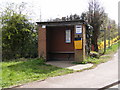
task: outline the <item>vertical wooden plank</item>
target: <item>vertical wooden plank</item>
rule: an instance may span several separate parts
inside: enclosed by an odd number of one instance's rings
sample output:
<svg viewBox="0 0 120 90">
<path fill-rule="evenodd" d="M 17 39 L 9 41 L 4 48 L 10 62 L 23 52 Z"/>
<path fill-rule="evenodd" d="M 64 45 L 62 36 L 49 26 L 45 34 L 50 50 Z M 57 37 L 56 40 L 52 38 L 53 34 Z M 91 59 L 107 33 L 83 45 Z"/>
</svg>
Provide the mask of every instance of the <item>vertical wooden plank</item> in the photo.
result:
<svg viewBox="0 0 120 90">
<path fill-rule="evenodd" d="M 82 32 L 83 40 L 83 60 L 85 60 L 86 55 L 85 51 L 86 53 L 85 49 L 86 43 L 86 31 L 85 24 L 83 24 L 83 29 L 82 27 L 83 34 Z"/>
</svg>

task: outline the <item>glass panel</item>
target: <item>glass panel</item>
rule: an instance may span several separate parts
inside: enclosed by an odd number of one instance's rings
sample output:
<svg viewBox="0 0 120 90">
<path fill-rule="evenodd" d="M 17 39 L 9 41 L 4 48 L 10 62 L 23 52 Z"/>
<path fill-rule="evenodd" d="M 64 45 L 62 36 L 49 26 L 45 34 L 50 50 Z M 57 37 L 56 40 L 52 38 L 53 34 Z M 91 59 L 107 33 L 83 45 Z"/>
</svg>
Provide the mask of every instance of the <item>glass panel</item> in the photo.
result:
<svg viewBox="0 0 120 90">
<path fill-rule="evenodd" d="M 71 30 L 66 30 L 66 43 L 71 43 Z"/>
</svg>

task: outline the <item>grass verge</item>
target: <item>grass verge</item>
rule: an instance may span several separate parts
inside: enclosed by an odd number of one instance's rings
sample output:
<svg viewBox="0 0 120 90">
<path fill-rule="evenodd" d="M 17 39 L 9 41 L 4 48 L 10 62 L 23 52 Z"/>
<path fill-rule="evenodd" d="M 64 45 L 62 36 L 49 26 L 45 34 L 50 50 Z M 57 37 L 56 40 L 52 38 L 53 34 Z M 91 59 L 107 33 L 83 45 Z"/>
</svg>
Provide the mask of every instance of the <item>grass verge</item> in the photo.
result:
<svg viewBox="0 0 120 90">
<path fill-rule="evenodd" d="M 108 62 L 106 61 L 110 60 L 111 57 L 112 59 L 113 54 L 117 51 L 120 46 L 120 41 L 112 45 L 111 46 L 111 47 L 106 49 L 106 53 L 103 55 L 99 57 L 101 58 L 93 58 L 89 57 L 83 62 L 86 63 L 92 63 L 98 65 L 98 64 Z"/>
<path fill-rule="evenodd" d="M 94 65 L 92 67 L 83 69 L 84 70 L 77 70 L 77 72 L 81 72 L 85 70 L 94 69 L 92 68 L 98 67 L 96 66 L 102 63 L 104 63 L 110 60 L 111 60 L 111 59 L 113 55 L 118 49 L 120 46 L 120 41 L 118 41 L 118 42 L 114 44 L 109 48 L 106 49 L 106 53 L 98 58 L 96 58 L 88 57 L 87 59 L 80 63 L 74 62 L 71 64 L 84 64 L 91 63 Z"/>
<path fill-rule="evenodd" d="M 50 65 L 45 64 L 43 60 L 39 59 L 32 59 L 26 60 L 22 59 L 24 60 L 18 60 L 7 62 L 2 62 L 2 80 L 1 84 L 2 88 L 7 88 L 14 85 L 18 85 L 23 84 L 29 82 L 31 82 L 37 80 L 43 80 L 49 77 L 52 77 L 66 74 L 74 72 L 73 71 L 73 70 L 61 68 Z"/>
</svg>

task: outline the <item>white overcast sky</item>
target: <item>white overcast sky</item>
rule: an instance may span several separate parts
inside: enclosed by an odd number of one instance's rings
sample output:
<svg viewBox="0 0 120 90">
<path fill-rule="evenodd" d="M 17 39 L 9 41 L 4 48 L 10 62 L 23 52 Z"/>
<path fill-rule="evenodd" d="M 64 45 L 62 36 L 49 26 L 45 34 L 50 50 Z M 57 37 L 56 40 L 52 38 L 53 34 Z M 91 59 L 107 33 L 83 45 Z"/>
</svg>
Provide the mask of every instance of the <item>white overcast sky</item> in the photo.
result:
<svg viewBox="0 0 120 90">
<path fill-rule="evenodd" d="M 27 7 L 28 10 L 32 12 L 31 17 L 34 21 L 36 21 L 40 20 L 40 8 L 41 10 L 41 15 L 42 21 L 44 21 L 51 18 L 51 19 L 53 18 L 57 18 L 65 16 L 72 14 L 76 14 L 74 13 L 81 15 L 82 12 L 87 11 L 88 5 L 89 0 L 0 0 L 0 4 L 6 5 L 4 4 L 7 2 L 13 2 L 18 4 L 22 2 L 27 2 L 29 7 Z M 112 19 L 114 19 L 117 23 L 118 21 L 118 1 L 120 1 L 120 0 L 99 0 L 99 1 L 104 8 L 106 13 L 108 13 L 108 16 Z"/>
</svg>

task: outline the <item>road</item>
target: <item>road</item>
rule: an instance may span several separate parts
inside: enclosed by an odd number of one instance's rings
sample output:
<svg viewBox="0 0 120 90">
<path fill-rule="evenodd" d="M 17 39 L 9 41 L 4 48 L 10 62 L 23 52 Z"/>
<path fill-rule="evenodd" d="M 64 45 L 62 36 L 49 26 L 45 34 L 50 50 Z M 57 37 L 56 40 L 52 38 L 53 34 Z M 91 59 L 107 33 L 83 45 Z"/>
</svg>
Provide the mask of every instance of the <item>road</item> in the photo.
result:
<svg viewBox="0 0 120 90">
<path fill-rule="evenodd" d="M 113 83 L 117 81 L 118 81 L 118 53 L 116 53 L 111 60 L 105 63 L 103 63 L 99 65 L 95 68 L 90 70 L 86 70 L 82 72 L 78 72 L 74 73 L 61 76 L 53 77 L 51 77 L 43 81 L 39 81 L 26 84 L 19 87 L 17 88 L 101 88 L 108 85 Z"/>
</svg>

